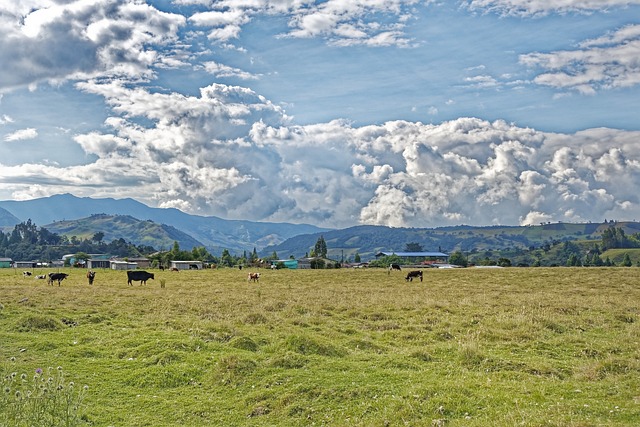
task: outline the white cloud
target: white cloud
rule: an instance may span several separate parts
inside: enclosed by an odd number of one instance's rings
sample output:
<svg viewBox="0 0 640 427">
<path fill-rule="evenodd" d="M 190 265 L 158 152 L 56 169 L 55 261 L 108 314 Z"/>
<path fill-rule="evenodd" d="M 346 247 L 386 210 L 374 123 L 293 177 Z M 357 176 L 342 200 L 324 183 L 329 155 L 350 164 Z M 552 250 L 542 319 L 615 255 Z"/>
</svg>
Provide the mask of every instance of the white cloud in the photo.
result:
<svg viewBox="0 0 640 427">
<path fill-rule="evenodd" d="M 207 61 L 202 64 L 202 67 L 209 73 L 219 78 L 224 78 L 235 77 L 244 80 L 255 80 L 259 78 L 259 76 L 242 70 L 218 63 L 214 61 Z"/>
<path fill-rule="evenodd" d="M 640 0 L 539 0 L 535 1 L 527 0 L 468 0 L 463 3 L 471 10 L 485 12 L 494 12 L 506 15 L 528 16 L 533 15 L 546 15 L 552 13 L 583 12 L 588 12 L 602 10 L 607 10 L 616 7 L 623 7 L 640 4 Z"/>
<path fill-rule="evenodd" d="M 18 87 L 31 86 L 40 82 L 59 82 L 71 79 L 85 79 L 89 77 L 104 77 L 123 76 L 131 79 L 148 78 L 152 72 L 149 68 L 159 59 L 155 46 L 168 45 L 177 40 L 177 31 L 185 22 L 185 18 L 179 15 L 162 12 L 149 5 L 134 0 L 102 0 L 96 1 L 72 0 L 63 3 L 43 0 L 35 1 L 4 2 L 0 7 L 0 72 L 1 92 Z"/>
<path fill-rule="evenodd" d="M 152 204 L 179 207 L 194 213 L 258 220 L 308 222 L 335 227 L 361 223 L 400 226 L 431 226 L 451 224 L 525 224 L 546 221 L 583 221 L 640 215 L 640 199 L 635 190 L 640 184 L 640 156 L 635 147 L 640 133 L 607 129 L 592 129 L 572 134 L 545 133 L 499 121 L 489 122 L 467 117 L 435 125 L 398 121 L 360 127 L 341 121 L 304 126 L 290 126 L 276 120 L 280 111 L 258 96 L 233 87 L 204 87 L 200 98 L 112 87 L 98 88 L 123 116 L 108 121 L 112 134 L 91 133 L 75 136 L 80 146 L 99 159 L 85 166 L 27 165 L 0 168 L 0 183 L 18 194 L 25 194 L 30 186 L 38 184 L 40 193 L 66 191 L 95 195 L 106 188 L 122 188 L 121 197 L 134 197 Z M 234 130 L 224 129 L 223 124 L 236 113 L 247 121 Z M 134 119 L 142 115 L 156 124 L 142 128 Z M 236 111 L 232 101 L 244 97 L 243 107 Z"/>
<path fill-rule="evenodd" d="M 577 91 L 586 94 L 593 94 L 600 90 L 630 87 L 640 84 L 640 63 L 638 59 L 640 55 L 640 24 L 627 26 L 600 38 L 583 42 L 577 50 L 560 51 L 548 53 L 532 53 L 520 56 L 520 62 L 526 66 L 540 68 L 545 71 L 536 76 L 534 80 L 536 84 Z"/>
<path fill-rule="evenodd" d="M 31 139 L 37 138 L 38 134 L 37 130 L 33 128 L 28 128 L 24 129 L 21 129 L 9 134 L 4 136 L 4 141 L 10 142 L 15 141 Z"/>
</svg>

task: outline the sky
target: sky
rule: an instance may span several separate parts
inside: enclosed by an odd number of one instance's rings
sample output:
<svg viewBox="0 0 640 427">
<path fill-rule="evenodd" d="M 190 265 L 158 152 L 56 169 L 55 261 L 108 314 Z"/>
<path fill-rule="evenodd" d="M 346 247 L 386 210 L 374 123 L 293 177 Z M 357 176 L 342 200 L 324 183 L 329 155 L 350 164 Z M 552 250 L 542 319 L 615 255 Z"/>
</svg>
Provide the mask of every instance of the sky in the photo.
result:
<svg viewBox="0 0 640 427">
<path fill-rule="evenodd" d="M 435 227 L 449 225 L 522 225 L 561 221 L 640 220 L 640 0 L 323 0 L 0 0 L 0 200 L 25 200 L 66 193 L 82 197 L 132 198 L 153 207 L 176 208 L 191 214 L 258 221 L 304 223 L 333 228 L 370 224 L 397 227 Z"/>
</svg>

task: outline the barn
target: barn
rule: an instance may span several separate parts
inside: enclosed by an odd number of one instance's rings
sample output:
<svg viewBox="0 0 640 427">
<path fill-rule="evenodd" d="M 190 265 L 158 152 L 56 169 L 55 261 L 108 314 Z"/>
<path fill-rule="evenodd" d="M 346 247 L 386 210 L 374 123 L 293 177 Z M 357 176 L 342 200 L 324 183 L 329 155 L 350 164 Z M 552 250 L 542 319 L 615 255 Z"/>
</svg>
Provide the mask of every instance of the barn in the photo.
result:
<svg viewBox="0 0 640 427">
<path fill-rule="evenodd" d="M 12 259 L 10 258 L 0 258 L 0 268 L 10 268 L 12 265 Z"/>
</svg>

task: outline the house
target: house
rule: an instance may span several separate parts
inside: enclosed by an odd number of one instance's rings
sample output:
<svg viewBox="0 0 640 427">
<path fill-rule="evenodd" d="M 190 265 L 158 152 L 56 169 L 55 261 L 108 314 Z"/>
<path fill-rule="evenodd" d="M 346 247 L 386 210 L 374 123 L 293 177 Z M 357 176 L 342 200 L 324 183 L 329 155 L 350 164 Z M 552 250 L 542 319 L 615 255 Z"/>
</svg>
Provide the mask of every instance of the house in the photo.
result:
<svg viewBox="0 0 640 427">
<path fill-rule="evenodd" d="M 200 261 L 171 261 L 170 264 L 170 269 L 187 270 L 199 270 L 203 269 L 203 263 Z"/>
<path fill-rule="evenodd" d="M 440 252 L 406 252 L 384 251 L 376 254 L 375 257 L 378 258 L 385 256 L 390 256 L 395 255 L 408 261 L 414 263 L 423 263 L 442 262 L 447 263 L 450 255 Z"/>
<path fill-rule="evenodd" d="M 0 258 L 0 268 L 8 268 L 12 267 L 12 259 L 10 258 Z"/>
</svg>

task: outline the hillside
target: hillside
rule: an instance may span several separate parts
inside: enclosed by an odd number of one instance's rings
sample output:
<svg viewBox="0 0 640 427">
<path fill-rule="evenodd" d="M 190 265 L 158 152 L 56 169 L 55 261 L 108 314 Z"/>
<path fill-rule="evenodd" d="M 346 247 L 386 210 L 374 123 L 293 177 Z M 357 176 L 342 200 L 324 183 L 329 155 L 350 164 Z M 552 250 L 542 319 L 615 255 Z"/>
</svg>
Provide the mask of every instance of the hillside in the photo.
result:
<svg viewBox="0 0 640 427">
<path fill-rule="evenodd" d="M 42 226 L 51 232 L 70 237 L 75 236 L 79 239 L 91 239 L 94 234 L 100 232 L 104 233 L 103 241 L 108 242 L 121 238 L 136 245 L 151 246 L 159 250 L 163 249 L 167 250 L 173 246 L 174 242 L 178 242 L 181 248 L 189 250 L 194 247 L 200 247 L 204 245 L 187 234 L 171 226 L 156 223 L 149 220 L 142 221 L 127 215 L 114 215 L 98 214 L 83 219 L 60 221 Z"/>
<path fill-rule="evenodd" d="M 225 249 L 239 253 L 245 250 L 249 251 L 280 243 L 287 239 L 296 235 L 326 231 L 325 229 L 305 224 L 275 223 L 257 222 L 241 220 L 227 220 L 212 216 L 200 216 L 188 214 L 176 209 L 151 208 L 132 199 L 119 199 L 105 198 L 101 199 L 81 198 L 68 194 L 62 194 L 49 197 L 22 201 L 0 201 L 0 207 L 18 219 L 15 223 L 6 225 L 11 226 L 30 219 L 37 225 L 51 224 L 55 222 L 82 219 L 98 214 L 117 215 L 127 215 L 142 220 L 150 220 L 160 224 L 167 224 L 188 235 L 202 246 L 203 245 L 213 254 L 219 254 Z M 183 249 L 192 249 L 189 245 Z M 120 236 L 127 239 L 127 235 Z"/>
<path fill-rule="evenodd" d="M 0 228 L 11 227 L 20 222 L 20 220 L 15 216 L 8 211 L 0 207 Z"/>
<path fill-rule="evenodd" d="M 323 236 L 327 244 L 329 257 L 335 259 L 348 259 L 359 253 L 363 260 L 372 259 L 379 251 L 403 251 L 407 243 L 419 243 L 425 251 L 442 251 L 448 253 L 459 250 L 465 252 L 475 252 L 487 250 L 527 249 L 533 247 L 540 247 L 564 241 L 582 240 L 598 242 L 601 238 L 602 230 L 613 225 L 612 223 L 605 224 L 583 223 L 555 223 L 532 226 L 498 226 L 480 227 L 464 226 L 433 228 L 395 228 L 380 226 L 360 226 L 339 230 L 296 236 L 282 243 L 265 248 L 262 254 L 269 255 L 275 250 L 280 257 L 303 256 L 313 248 L 319 236 Z M 640 232 L 640 223 L 632 222 L 621 222 L 614 225 L 624 229 L 628 235 Z"/>
</svg>

